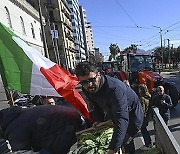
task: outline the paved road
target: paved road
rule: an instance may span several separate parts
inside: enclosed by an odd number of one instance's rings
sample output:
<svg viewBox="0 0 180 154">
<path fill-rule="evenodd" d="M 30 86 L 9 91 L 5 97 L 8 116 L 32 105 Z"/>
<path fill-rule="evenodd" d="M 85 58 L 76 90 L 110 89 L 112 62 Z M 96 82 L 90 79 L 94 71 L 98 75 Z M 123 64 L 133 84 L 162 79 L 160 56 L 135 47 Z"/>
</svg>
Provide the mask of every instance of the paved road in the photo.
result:
<svg viewBox="0 0 180 154">
<path fill-rule="evenodd" d="M 0 109 L 3 109 L 9 107 L 8 103 L 7 105 L 7 100 L 4 89 L 3 84 L 1 79 L 1 75 L 0 78 Z"/>
<path fill-rule="evenodd" d="M 173 134 L 173 136 L 174 136 L 176 140 L 179 144 L 180 146 L 180 101 L 177 106 L 173 109 L 171 109 L 171 118 L 169 124 L 169 128 Z M 180 71 L 175 71 L 173 72 L 165 72 L 161 74 L 164 78 L 167 81 L 174 82 L 176 87 L 180 93 Z"/>
<path fill-rule="evenodd" d="M 162 75 L 165 81 L 174 82 L 176 87 L 180 93 L 180 71 L 175 71 L 173 72 L 161 72 L 160 76 L 161 75 Z"/>
</svg>

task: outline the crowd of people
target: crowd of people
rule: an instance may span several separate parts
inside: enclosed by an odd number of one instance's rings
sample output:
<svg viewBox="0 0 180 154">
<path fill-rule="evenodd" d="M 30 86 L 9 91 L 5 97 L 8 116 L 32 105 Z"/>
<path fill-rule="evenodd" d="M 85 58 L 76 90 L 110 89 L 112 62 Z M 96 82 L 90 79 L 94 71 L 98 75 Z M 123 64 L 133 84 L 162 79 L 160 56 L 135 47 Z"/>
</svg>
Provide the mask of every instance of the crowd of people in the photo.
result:
<svg viewBox="0 0 180 154">
<path fill-rule="evenodd" d="M 164 89 L 161 85 L 157 87 L 157 95 L 153 96 L 149 93 L 147 86 L 143 84 L 139 85 L 139 96 L 134 92 L 127 81 L 123 82 L 116 78 L 105 75 L 103 75 L 99 72 L 94 64 L 87 62 L 81 62 L 76 65 L 75 72 L 79 80 L 79 82 L 82 86 L 82 90 L 86 97 L 90 107 L 91 105 L 90 114 L 94 122 L 88 122 L 85 128 L 84 125 L 84 118 L 77 110 L 62 103 L 58 106 L 53 97 L 43 97 L 43 105 L 35 107 L 24 109 L 20 107 L 11 107 L 0 111 L 0 136 L 8 140 L 11 146 L 12 151 L 25 150 L 42 151 L 46 151 L 46 153 L 59 154 L 64 154 L 68 153 L 71 147 L 76 141 L 76 132 L 81 130 L 88 127 L 94 127 L 101 122 L 111 119 L 113 121 L 114 129 L 111 141 L 109 147 L 108 154 L 115 154 L 121 148 L 123 152 L 131 154 L 135 153 L 134 139 L 139 131 L 140 133 L 141 131 L 145 144 L 142 148 L 147 149 L 152 147 L 152 141 L 147 128 L 152 112 L 152 107 L 157 107 L 165 123 L 167 124 L 170 117 L 170 107 L 172 107 L 172 102 L 170 96 L 164 93 Z"/>
</svg>

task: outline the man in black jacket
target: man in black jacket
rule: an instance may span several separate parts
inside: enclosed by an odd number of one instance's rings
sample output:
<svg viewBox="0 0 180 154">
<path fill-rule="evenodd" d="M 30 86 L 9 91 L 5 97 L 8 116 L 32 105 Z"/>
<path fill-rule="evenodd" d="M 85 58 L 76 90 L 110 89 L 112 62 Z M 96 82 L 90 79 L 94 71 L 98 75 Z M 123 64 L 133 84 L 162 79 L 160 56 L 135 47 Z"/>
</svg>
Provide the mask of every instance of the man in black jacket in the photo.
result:
<svg viewBox="0 0 180 154">
<path fill-rule="evenodd" d="M 24 109 L 20 107 L 13 107 L 1 110 L 0 115 L 1 137 L 9 141 L 12 151 L 27 150 L 39 151 L 43 149 L 47 150 L 50 154 L 67 154 L 72 146 L 76 141 L 76 131 L 81 128 L 82 121 L 80 116 L 78 112 L 71 108 L 59 105 L 42 105 L 40 106 Z"/>
<path fill-rule="evenodd" d="M 95 122 L 94 125 L 100 122 L 108 119 L 112 119 L 114 126 L 114 130 L 112 138 L 110 143 L 109 148 L 108 154 L 113 154 L 118 151 L 122 144 L 125 149 L 126 153 L 134 153 L 135 150 L 133 140 L 130 141 L 131 145 L 133 144 L 132 149 L 128 144 L 129 142 L 135 135 L 140 129 L 143 122 L 143 111 L 137 95 L 131 88 L 119 80 L 110 76 L 102 75 L 98 71 L 94 65 L 88 62 L 80 62 L 76 67 L 75 71 L 78 78 L 82 86 L 82 90 L 89 100 L 90 103 L 93 107 L 92 117 Z"/>
<path fill-rule="evenodd" d="M 173 106 L 172 101 L 170 96 L 164 93 L 164 87 L 162 86 L 158 86 L 157 89 L 157 96 L 156 94 L 153 98 L 153 106 L 157 107 L 159 110 L 160 115 L 161 115 L 164 120 L 167 125 L 168 123 L 169 118 L 170 120 L 170 112 L 169 108 L 171 108 Z"/>
</svg>

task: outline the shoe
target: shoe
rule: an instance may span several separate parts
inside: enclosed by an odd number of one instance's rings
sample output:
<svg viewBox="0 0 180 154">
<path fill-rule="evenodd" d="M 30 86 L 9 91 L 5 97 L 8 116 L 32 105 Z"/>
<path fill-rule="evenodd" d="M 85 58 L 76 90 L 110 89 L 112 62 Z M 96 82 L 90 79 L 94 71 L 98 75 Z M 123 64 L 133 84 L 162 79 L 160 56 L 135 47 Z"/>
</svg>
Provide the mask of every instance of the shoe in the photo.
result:
<svg viewBox="0 0 180 154">
<path fill-rule="evenodd" d="M 147 146 L 145 145 L 141 147 L 140 150 L 147 151 L 151 149 L 152 147 L 152 145 Z"/>
</svg>

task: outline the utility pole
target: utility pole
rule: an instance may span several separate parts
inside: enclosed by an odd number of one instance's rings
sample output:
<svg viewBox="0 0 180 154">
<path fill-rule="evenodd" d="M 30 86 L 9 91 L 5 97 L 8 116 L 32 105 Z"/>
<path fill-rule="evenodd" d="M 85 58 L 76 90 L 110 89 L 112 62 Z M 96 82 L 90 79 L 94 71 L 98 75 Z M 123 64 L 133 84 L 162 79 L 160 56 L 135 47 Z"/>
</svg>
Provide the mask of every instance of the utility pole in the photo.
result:
<svg viewBox="0 0 180 154">
<path fill-rule="evenodd" d="M 152 27 L 159 28 L 160 32 L 159 31 L 160 35 L 160 42 L 161 50 L 162 62 L 161 61 L 162 67 L 162 71 L 163 69 L 163 64 L 164 58 L 163 54 L 163 50 L 162 46 L 163 48 L 162 35 L 162 31 L 161 27 L 155 26 Z"/>
<path fill-rule="evenodd" d="M 168 56 L 169 66 L 170 64 L 170 59 L 171 61 L 170 52 L 170 41 L 171 40 L 167 39 L 168 43 Z"/>
<path fill-rule="evenodd" d="M 42 34 L 43 48 L 44 46 L 45 58 L 46 56 L 49 60 L 49 55 L 47 45 L 45 33 L 44 27 L 42 19 L 42 15 L 41 4 L 41 0 L 38 0 L 38 7 L 40 22 Z"/>
</svg>

